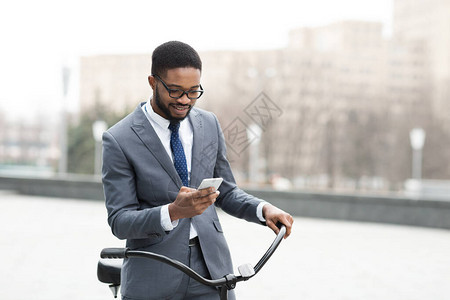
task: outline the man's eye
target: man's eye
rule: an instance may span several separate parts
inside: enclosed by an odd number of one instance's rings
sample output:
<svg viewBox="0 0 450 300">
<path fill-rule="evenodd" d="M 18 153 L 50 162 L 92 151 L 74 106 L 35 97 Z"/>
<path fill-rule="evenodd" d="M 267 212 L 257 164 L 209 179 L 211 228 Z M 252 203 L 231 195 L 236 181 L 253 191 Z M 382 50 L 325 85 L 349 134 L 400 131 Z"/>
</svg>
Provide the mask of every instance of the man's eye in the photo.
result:
<svg viewBox="0 0 450 300">
<path fill-rule="evenodd" d="M 183 93 L 183 91 L 182 90 L 174 89 L 172 90 L 170 90 L 170 95 L 174 97 L 180 97 Z"/>
</svg>

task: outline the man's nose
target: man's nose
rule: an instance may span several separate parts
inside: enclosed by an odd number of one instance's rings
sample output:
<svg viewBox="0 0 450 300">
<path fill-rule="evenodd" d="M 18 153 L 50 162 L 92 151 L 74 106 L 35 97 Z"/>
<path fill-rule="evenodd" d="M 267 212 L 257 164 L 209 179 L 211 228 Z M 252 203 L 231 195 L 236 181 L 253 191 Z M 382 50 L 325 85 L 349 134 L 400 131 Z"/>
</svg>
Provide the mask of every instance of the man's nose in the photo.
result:
<svg viewBox="0 0 450 300">
<path fill-rule="evenodd" d="M 188 98 L 186 93 L 184 94 L 183 95 L 183 96 L 177 99 L 177 102 L 180 104 L 185 105 L 190 104 L 191 100 L 191 99 Z"/>
</svg>

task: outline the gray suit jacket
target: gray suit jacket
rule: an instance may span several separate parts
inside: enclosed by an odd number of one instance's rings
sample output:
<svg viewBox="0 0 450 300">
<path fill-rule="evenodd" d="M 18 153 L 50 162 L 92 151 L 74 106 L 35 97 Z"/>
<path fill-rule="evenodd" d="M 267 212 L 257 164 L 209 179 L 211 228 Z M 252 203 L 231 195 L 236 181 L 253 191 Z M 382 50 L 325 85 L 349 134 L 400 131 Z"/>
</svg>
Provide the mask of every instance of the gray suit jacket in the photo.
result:
<svg viewBox="0 0 450 300">
<path fill-rule="evenodd" d="M 103 134 L 103 184 L 108 214 L 108 221 L 114 235 L 121 239 L 127 239 L 127 247 L 159 253 L 188 264 L 188 246 L 190 222 L 194 223 L 208 270 L 213 278 L 220 278 L 233 271 L 230 253 L 214 205 L 210 207 L 202 214 L 191 219 L 181 219 L 177 227 L 166 233 L 161 226 L 160 217 L 160 207 L 174 201 L 182 183 L 171 160 L 153 128 L 142 111 L 141 104 L 133 112 Z M 256 215 L 256 208 L 261 200 L 247 194 L 237 187 L 226 157 L 225 141 L 218 121 L 214 114 L 194 107 L 188 117 L 193 129 L 193 142 L 190 187 L 197 187 L 204 178 L 217 177 L 225 178 L 219 189 L 220 195 L 215 204 L 229 214 L 256 223 L 261 223 Z M 122 295 L 134 299 L 163 299 L 169 297 L 175 292 L 181 281 L 182 274 L 179 270 L 157 261 L 139 258 L 125 259 L 122 271 Z"/>
</svg>

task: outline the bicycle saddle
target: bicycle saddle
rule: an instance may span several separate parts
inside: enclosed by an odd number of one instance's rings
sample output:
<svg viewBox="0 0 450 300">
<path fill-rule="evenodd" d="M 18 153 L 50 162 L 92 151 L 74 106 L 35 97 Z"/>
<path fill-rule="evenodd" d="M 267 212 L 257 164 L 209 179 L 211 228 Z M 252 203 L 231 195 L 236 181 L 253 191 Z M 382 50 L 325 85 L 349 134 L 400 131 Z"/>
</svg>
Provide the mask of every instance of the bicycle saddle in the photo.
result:
<svg viewBox="0 0 450 300">
<path fill-rule="evenodd" d="M 100 259 L 98 263 L 97 272 L 97 276 L 99 281 L 101 282 L 110 284 L 115 285 L 120 285 L 121 275 L 121 269 L 123 260 L 121 259 Z"/>
</svg>

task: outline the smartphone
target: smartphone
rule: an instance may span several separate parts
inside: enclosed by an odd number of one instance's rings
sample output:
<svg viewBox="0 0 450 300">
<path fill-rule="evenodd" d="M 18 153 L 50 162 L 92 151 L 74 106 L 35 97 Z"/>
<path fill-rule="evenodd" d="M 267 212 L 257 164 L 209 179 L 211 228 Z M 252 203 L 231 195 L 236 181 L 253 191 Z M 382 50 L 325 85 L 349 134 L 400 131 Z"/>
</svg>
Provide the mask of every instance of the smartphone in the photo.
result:
<svg viewBox="0 0 450 300">
<path fill-rule="evenodd" d="M 217 191 L 223 180 L 223 178 L 206 178 L 208 179 L 203 179 L 203 180 L 197 189 L 199 190 L 211 187 L 214 187 Z"/>
</svg>

